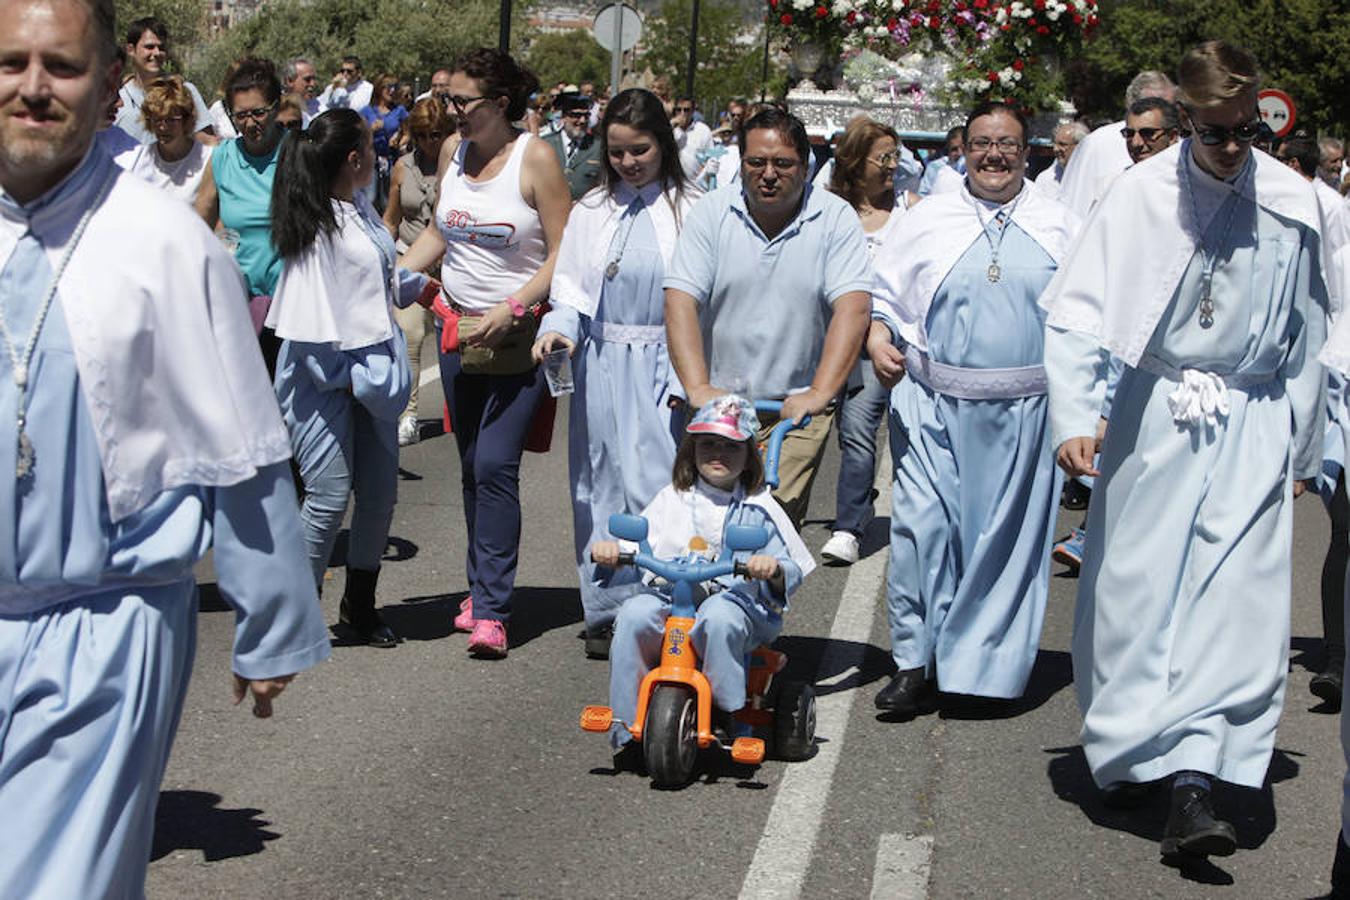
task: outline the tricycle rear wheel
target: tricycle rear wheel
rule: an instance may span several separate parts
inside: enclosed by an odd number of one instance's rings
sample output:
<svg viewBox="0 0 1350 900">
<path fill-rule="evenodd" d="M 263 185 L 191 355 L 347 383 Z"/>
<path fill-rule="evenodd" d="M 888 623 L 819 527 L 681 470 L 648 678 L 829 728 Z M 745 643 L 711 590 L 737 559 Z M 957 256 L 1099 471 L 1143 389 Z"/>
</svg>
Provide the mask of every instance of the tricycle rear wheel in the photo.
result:
<svg viewBox="0 0 1350 900">
<path fill-rule="evenodd" d="M 774 753 L 778 758 L 789 761 L 801 761 L 809 758 L 815 751 L 814 738 L 816 719 L 816 698 L 812 684 L 798 681 L 790 681 L 783 684 L 776 694 L 774 704 L 773 745 Z"/>
<path fill-rule="evenodd" d="M 654 687 L 648 708 L 642 739 L 646 766 L 655 785 L 670 787 L 681 786 L 690 782 L 697 759 L 697 734 L 698 722 L 696 693 L 688 686 L 673 684 L 659 684 Z"/>
</svg>

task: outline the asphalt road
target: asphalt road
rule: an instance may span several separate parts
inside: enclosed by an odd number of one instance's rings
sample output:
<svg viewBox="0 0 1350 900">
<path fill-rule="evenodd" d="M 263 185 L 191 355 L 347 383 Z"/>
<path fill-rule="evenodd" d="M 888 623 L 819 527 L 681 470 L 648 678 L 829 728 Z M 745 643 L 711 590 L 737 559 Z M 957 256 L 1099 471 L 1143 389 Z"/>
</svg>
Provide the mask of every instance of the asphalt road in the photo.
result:
<svg viewBox="0 0 1350 900">
<path fill-rule="evenodd" d="M 781 642 L 793 672 L 815 679 L 821 696 L 820 753 L 804 763 L 768 762 L 756 772 L 710 759 L 695 783 L 680 791 L 657 791 L 641 776 L 613 771 L 605 738 L 578 730 L 580 707 L 606 701 L 607 666 L 583 658 L 567 490 L 564 415 L 560 412 L 554 453 L 527 456 L 521 473 L 526 520 L 509 659 L 473 660 L 449 624 L 465 591 L 458 462 L 450 436 L 431 436 L 403 452 L 401 492 L 380 590 L 386 618 L 408 641 L 392 651 L 339 645 L 329 662 L 301 676 L 279 701 L 276 718 L 263 722 L 227 702 L 233 616 L 213 593 L 206 564 L 195 674 L 163 790 L 147 892 L 152 897 L 807 897 L 1312 897 L 1326 892 L 1338 822 L 1342 763 L 1337 716 L 1318 711 L 1306 688 L 1320 645 L 1318 586 L 1328 527 L 1319 502 L 1309 497 L 1296 504 L 1293 637 L 1287 701 L 1266 788 L 1222 791 L 1218 802 L 1239 828 L 1238 855 L 1180 871 L 1162 864 L 1157 852 L 1165 805 L 1126 815 L 1105 810 L 1097 800 L 1082 756 L 1068 654 L 1075 580 L 1055 577 L 1037 665 L 1027 696 L 1010 711 L 956 706 L 906 723 L 879 720 L 871 699 L 891 672 L 881 584 L 887 521 L 874 519 L 864 546 L 872 554 L 853 569 L 819 569 L 798 594 Z M 831 449 L 803 536 L 814 550 L 826 540 L 837 458 Z M 335 622 L 343 575 L 335 568 L 322 596 L 326 618 Z M 431 421 L 441 401 L 434 383 L 423 392 L 423 415 Z"/>
</svg>

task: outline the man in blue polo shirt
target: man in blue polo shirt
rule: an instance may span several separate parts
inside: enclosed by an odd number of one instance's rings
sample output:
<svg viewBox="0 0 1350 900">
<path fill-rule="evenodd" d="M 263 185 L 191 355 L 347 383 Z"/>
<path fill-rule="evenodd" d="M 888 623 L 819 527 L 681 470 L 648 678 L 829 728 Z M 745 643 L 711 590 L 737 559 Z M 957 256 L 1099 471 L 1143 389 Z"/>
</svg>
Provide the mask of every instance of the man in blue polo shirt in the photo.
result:
<svg viewBox="0 0 1350 900">
<path fill-rule="evenodd" d="M 798 527 L 805 515 L 812 485 L 834 414 L 826 409 L 842 388 L 857 359 L 868 325 L 872 276 L 859 217 L 841 197 L 808 187 L 809 144 L 803 124 L 792 115 L 770 108 L 749 119 L 739 138 L 742 180 L 710 193 L 690 211 L 664 281 L 666 323 L 670 356 L 693 408 L 731 389 L 761 399 L 784 399 L 782 418 L 813 417 L 808 427 L 790 433 L 780 460 L 780 485 L 774 494 Z M 761 416 L 761 439 L 779 418 Z"/>
</svg>

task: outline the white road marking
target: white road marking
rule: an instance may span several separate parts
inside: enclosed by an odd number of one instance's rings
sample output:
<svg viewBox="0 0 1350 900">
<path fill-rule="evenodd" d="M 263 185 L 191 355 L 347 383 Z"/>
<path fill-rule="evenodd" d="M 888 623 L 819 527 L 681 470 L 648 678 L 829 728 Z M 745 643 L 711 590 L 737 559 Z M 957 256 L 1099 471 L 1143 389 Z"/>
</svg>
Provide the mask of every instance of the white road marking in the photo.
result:
<svg viewBox="0 0 1350 900">
<path fill-rule="evenodd" d="M 883 834 L 879 839 L 871 893 L 872 900 L 922 900 L 927 897 L 931 862 L 933 837 L 929 835 L 919 835 Z"/>
<path fill-rule="evenodd" d="M 817 745 L 817 755 L 809 761 L 786 767 L 765 827 L 740 892 L 741 900 L 795 900 L 800 897 L 840 754 L 843 750 L 854 690 L 830 693 L 817 699 L 817 733 L 829 740 Z M 835 675 L 825 679 L 824 673 L 848 673 L 862 666 L 862 649 L 869 641 L 877 606 L 878 592 L 884 582 L 888 552 L 879 551 L 851 566 L 831 630 L 830 639 L 817 676 L 817 684 L 837 679 Z M 877 512 L 889 510 L 891 467 L 884 463 L 875 482 L 878 491 Z M 877 451 L 886 454 L 883 445 Z"/>
</svg>

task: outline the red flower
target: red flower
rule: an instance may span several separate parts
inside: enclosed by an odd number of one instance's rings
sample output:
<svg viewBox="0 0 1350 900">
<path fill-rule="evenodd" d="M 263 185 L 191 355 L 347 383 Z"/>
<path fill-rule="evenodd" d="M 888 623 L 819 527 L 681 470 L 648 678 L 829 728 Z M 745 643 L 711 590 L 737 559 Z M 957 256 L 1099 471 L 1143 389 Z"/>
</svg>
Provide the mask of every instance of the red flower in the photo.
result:
<svg viewBox="0 0 1350 900">
<path fill-rule="evenodd" d="M 1099 23 L 1099 19 L 1095 14 L 1089 17 L 1088 23 L 1090 27 L 1096 27 Z"/>
<path fill-rule="evenodd" d="M 856 11 L 850 11 L 846 17 L 846 21 L 851 25 L 856 23 L 857 15 Z"/>
<path fill-rule="evenodd" d="M 929 27 L 934 30 L 939 30 L 942 25 L 942 21 L 940 17 L 935 15 L 928 20 Z"/>
<path fill-rule="evenodd" d="M 987 75 L 987 80 L 992 83 L 998 83 L 1000 79 L 999 73 L 995 71 L 990 71 Z"/>
<path fill-rule="evenodd" d="M 1035 28 L 1039 23 L 1035 17 L 1032 17 L 1027 20 L 1027 26 Z"/>
<path fill-rule="evenodd" d="M 931 0 L 927 5 L 927 11 L 934 14 L 939 12 L 941 7 L 940 0 Z"/>
<path fill-rule="evenodd" d="M 779 0 L 769 0 L 769 5 L 770 9 L 777 9 Z"/>
<path fill-rule="evenodd" d="M 784 13 L 786 14 L 781 15 L 779 21 L 784 26 L 788 26 L 792 24 L 793 18 L 791 14 Z"/>
<path fill-rule="evenodd" d="M 1005 23 L 1000 26 L 1000 31 L 1007 32 L 1011 30 L 1011 24 Z"/>
<path fill-rule="evenodd" d="M 1041 10 L 1045 9 L 1046 4 L 1046 0 L 1034 0 L 1034 9 Z"/>
<path fill-rule="evenodd" d="M 889 30 L 893 30 L 898 27 L 899 23 L 898 19 L 894 17 L 891 17 L 887 19 L 886 25 Z"/>
<path fill-rule="evenodd" d="M 1039 35 L 1045 36 L 1051 34 L 1051 29 L 1047 26 L 1041 25 L 1036 30 Z"/>
<path fill-rule="evenodd" d="M 816 18 L 824 18 L 828 16 L 829 12 L 827 8 L 823 6 L 818 6 L 815 10 L 815 14 Z"/>
<path fill-rule="evenodd" d="M 1072 17 L 1072 20 L 1076 26 L 1077 25 L 1081 26 L 1083 23 L 1083 17 L 1079 14 L 1075 13 Z"/>
<path fill-rule="evenodd" d="M 1012 64 L 1012 68 L 1017 71 L 1023 71 L 1025 64 L 1022 59 L 1016 59 Z"/>
<path fill-rule="evenodd" d="M 974 0 L 974 4 L 975 8 L 982 10 L 988 8 L 988 0 Z"/>
</svg>

